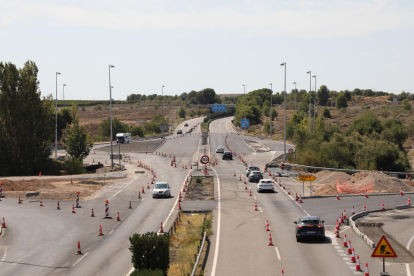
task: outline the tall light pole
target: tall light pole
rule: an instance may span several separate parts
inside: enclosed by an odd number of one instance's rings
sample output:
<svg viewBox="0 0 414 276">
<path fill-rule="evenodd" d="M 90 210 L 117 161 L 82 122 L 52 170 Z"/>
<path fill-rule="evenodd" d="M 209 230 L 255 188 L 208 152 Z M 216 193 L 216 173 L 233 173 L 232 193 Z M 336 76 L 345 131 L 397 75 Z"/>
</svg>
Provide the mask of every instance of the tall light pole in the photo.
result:
<svg viewBox="0 0 414 276">
<path fill-rule="evenodd" d="M 316 96 L 317 86 L 316 88 L 317 75 L 314 75 L 313 78 L 315 78 L 315 92 L 314 107 L 314 131 L 316 131 L 316 117 L 315 119 L 316 114 L 315 116 L 316 110 Z"/>
<path fill-rule="evenodd" d="M 271 94 L 270 109 L 270 137 L 272 140 L 272 134 L 273 130 L 272 125 L 272 98 L 273 92 L 272 87 L 272 83 L 270 83 L 271 90 Z"/>
<path fill-rule="evenodd" d="M 57 76 L 61 74 L 62 73 L 56 72 L 56 116 L 55 120 L 56 118 L 55 125 L 55 159 L 57 159 L 57 109 L 58 111 L 57 106 Z"/>
<path fill-rule="evenodd" d="M 242 119 L 245 119 L 245 99 L 246 85 L 245 84 L 241 85 L 244 87 L 244 117 L 243 115 L 244 118 Z M 245 131 L 245 136 L 246 134 L 246 127 L 244 127 Z"/>
<path fill-rule="evenodd" d="M 65 88 L 64 90 L 65 86 L 68 86 L 65 84 L 63 84 L 63 107 L 65 107 L 65 101 L 64 92 Z"/>
<path fill-rule="evenodd" d="M 284 154 L 283 161 L 286 162 L 286 66 L 287 68 L 286 62 L 285 62 L 281 64 L 282 67 L 283 65 L 285 70 L 284 75 Z"/>
<path fill-rule="evenodd" d="M 164 118 L 163 105 L 164 107 L 163 100 L 163 88 L 166 86 L 162 85 L 162 114 L 163 121 L 164 123 Z M 162 136 L 164 136 L 164 125 L 162 125 Z"/>
<path fill-rule="evenodd" d="M 292 83 L 295 85 L 295 91 L 294 89 L 295 93 L 295 111 L 296 113 L 296 108 L 297 110 L 296 105 L 296 93 L 297 95 L 296 86 L 296 82 Z"/>
<path fill-rule="evenodd" d="M 112 65 L 109 65 L 109 81 L 110 99 L 110 131 L 111 149 L 111 165 L 112 169 L 114 167 L 113 158 L 113 145 L 112 120 L 112 92 L 111 79 L 110 72 L 111 74 L 111 68 L 112 68 L 116 67 Z"/>
<path fill-rule="evenodd" d="M 308 73 L 310 77 L 310 81 L 309 96 L 309 135 L 311 132 L 311 71 L 306 72 Z"/>
</svg>

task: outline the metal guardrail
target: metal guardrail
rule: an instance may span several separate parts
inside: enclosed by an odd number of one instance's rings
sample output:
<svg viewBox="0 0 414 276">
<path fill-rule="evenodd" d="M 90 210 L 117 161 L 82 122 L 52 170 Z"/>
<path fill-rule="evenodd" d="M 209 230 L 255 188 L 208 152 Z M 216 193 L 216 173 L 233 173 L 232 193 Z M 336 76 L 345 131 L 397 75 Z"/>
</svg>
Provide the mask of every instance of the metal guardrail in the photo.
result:
<svg viewBox="0 0 414 276">
<path fill-rule="evenodd" d="M 194 276 L 196 272 L 198 265 L 198 264 L 200 260 L 201 254 L 203 250 L 206 239 L 207 232 L 205 230 L 203 240 L 199 251 L 198 254 L 197 258 L 195 262 L 193 270 L 191 274 L 191 276 Z"/>
</svg>

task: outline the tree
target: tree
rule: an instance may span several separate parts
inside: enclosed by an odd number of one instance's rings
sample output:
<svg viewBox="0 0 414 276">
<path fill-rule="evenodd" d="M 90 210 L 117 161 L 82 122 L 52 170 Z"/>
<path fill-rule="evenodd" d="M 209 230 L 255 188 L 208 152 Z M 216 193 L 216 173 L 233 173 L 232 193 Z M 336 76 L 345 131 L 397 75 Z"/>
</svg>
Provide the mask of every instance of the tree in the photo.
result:
<svg viewBox="0 0 414 276">
<path fill-rule="evenodd" d="M 363 94 L 362 93 L 360 89 L 358 88 L 356 88 L 353 90 L 354 94 L 359 96 Z"/>
<path fill-rule="evenodd" d="M 347 102 L 347 100 L 344 94 L 342 92 L 336 99 L 336 108 L 338 109 L 342 108 L 346 108 L 348 107 Z"/>
<path fill-rule="evenodd" d="M 351 101 L 352 99 L 352 98 L 351 94 L 349 90 L 345 90 L 344 93 L 344 95 L 347 100 L 347 101 Z"/>
<path fill-rule="evenodd" d="M 411 110 L 411 106 L 408 99 L 407 98 L 403 100 L 402 101 L 402 106 L 404 110 Z"/>
<path fill-rule="evenodd" d="M 200 109 L 198 109 L 197 114 L 198 117 L 201 117 L 202 113 Z"/>
<path fill-rule="evenodd" d="M 66 136 L 65 143 L 64 147 L 71 159 L 78 159 L 82 160 L 86 158 L 89 154 L 89 153 L 93 146 L 93 144 L 90 139 L 89 135 L 85 131 L 85 126 L 79 126 L 79 115 L 77 115 L 77 106 L 74 104 L 72 104 L 71 112 L 71 116 L 73 119 L 72 124 L 68 124 L 66 128 Z"/>
<path fill-rule="evenodd" d="M 265 100 L 262 107 L 262 114 L 267 117 L 271 116 L 270 115 L 270 102 L 267 100 Z"/>
<path fill-rule="evenodd" d="M 196 114 L 194 110 L 190 110 L 189 112 L 189 116 L 192 118 L 194 118 L 194 117 Z"/>
<path fill-rule="evenodd" d="M 383 126 L 377 116 L 373 111 L 369 111 L 365 112 L 361 115 L 353 120 L 353 122 L 349 128 L 348 132 L 358 131 L 361 135 L 365 135 L 373 133 L 381 133 L 383 129 Z"/>
<path fill-rule="evenodd" d="M 124 133 L 128 131 L 128 125 L 119 121 L 115 116 L 112 121 L 112 130 L 113 130 L 112 134 L 112 139 L 115 140 L 117 132 L 118 133 Z M 98 134 L 104 137 L 110 137 L 110 118 L 108 117 L 109 118 L 105 120 L 100 123 L 99 126 Z"/>
<path fill-rule="evenodd" d="M 143 137 L 145 135 L 145 131 L 144 127 L 140 126 L 132 126 L 129 131 L 130 131 L 132 136 L 136 136 Z"/>
<path fill-rule="evenodd" d="M 274 119 L 278 117 L 278 113 L 276 109 L 273 108 L 271 114 L 271 118 L 272 116 L 271 120 L 274 121 Z"/>
<path fill-rule="evenodd" d="M 181 118 L 185 118 L 186 116 L 186 112 L 184 108 L 182 107 L 181 107 L 178 112 L 178 116 Z"/>
<path fill-rule="evenodd" d="M 166 235 L 162 235 L 158 236 L 156 232 L 148 232 L 144 234 L 133 234 L 129 239 L 131 244 L 129 249 L 132 253 L 132 262 L 135 269 L 137 270 L 152 269 L 150 270 L 160 269 L 166 274 L 169 267 L 169 250 L 170 238 Z"/>
<path fill-rule="evenodd" d="M 266 134 L 270 134 L 271 132 L 271 126 L 269 121 L 266 121 L 264 124 L 264 129 L 266 133 Z M 274 132 L 274 127 L 273 125 L 273 130 L 272 135 Z"/>
<path fill-rule="evenodd" d="M 17 69 L 15 65 L 11 63 L 4 63 L 0 62 L 0 169 L 0 175 L 14 176 L 21 175 L 35 175 L 46 168 L 51 152 L 49 148 L 50 143 L 54 140 L 55 130 L 55 111 L 50 97 L 41 99 L 41 93 L 38 86 L 39 82 L 37 78 L 38 72 L 38 68 L 35 63 L 31 61 L 27 61 L 22 69 Z"/>
<path fill-rule="evenodd" d="M 330 111 L 328 107 L 324 107 L 322 113 L 323 117 L 327 118 L 331 118 L 331 116 Z"/>
<path fill-rule="evenodd" d="M 318 97 L 320 105 L 325 106 L 330 96 L 330 92 L 328 88 L 324 85 L 322 85 L 319 89 L 317 93 L 317 97 Z"/>
</svg>

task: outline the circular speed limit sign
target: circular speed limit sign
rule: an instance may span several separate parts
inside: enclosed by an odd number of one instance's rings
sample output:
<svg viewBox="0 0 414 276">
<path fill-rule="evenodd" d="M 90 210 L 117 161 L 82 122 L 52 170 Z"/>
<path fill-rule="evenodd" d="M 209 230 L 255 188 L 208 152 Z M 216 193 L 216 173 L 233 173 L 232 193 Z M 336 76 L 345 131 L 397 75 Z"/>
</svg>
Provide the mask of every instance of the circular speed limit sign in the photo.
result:
<svg viewBox="0 0 414 276">
<path fill-rule="evenodd" d="M 206 156 L 202 156 L 200 161 L 201 161 L 202 164 L 208 164 L 209 162 L 209 157 L 205 155 Z"/>
<path fill-rule="evenodd" d="M 292 148 L 289 148 L 288 153 L 292 154 L 294 152 Z"/>
</svg>

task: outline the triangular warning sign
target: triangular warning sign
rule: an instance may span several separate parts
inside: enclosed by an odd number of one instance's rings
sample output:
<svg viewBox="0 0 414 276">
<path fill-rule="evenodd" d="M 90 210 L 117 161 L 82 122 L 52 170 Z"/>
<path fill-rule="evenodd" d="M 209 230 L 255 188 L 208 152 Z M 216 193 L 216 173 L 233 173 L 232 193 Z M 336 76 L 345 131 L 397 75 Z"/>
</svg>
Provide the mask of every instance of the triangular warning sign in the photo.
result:
<svg viewBox="0 0 414 276">
<path fill-rule="evenodd" d="M 371 256 L 372 257 L 394 258 L 398 256 L 396 254 L 395 252 L 388 241 L 385 237 L 384 235 L 383 235 L 378 243 Z"/>
</svg>

